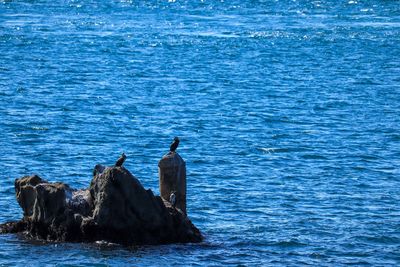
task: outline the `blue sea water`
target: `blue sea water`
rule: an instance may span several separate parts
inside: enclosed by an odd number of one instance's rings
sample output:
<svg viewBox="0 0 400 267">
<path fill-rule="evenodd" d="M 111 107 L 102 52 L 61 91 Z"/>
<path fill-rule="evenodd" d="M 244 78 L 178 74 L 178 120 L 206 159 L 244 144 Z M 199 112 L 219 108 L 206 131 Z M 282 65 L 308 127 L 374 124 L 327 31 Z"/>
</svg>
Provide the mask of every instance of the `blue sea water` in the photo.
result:
<svg viewBox="0 0 400 267">
<path fill-rule="evenodd" d="M 0 0 L 0 222 L 21 219 L 22 213 L 14 196 L 14 178 L 35 173 L 50 181 L 63 181 L 76 188 L 88 187 L 94 164 L 113 164 L 123 150 L 128 156 L 125 166 L 147 187 L 158 193 L 157 164 L 175 135 L 181 138 L 179 153 L 187 161 L 189 217 L 205 236 L 204 243 L 130 248 L 103 245 L 30 242 L 16 235 L 0 235 L 0 265 L 116 265 L 153 266 L 192 265 L 293 266 L 306 265 L 329 266 L 351 265 L 399 266 L 400 259 L 400 1 L 351 0 L 347 1 L 226 1 L 167 1 Z"/>
</svg>

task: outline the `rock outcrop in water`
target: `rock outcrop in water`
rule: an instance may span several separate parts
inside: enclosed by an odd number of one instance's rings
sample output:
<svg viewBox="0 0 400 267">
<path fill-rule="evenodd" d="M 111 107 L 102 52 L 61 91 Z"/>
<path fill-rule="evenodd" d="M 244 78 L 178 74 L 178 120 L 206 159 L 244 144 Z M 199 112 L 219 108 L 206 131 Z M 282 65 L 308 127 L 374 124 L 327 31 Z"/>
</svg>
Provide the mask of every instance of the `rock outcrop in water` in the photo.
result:
<svg viewBox="0 0 400 267">
<path fill-rule="evenodd" d="M 145 190 L 138 180 L 125 167 L 106 167 L 97 164 L 94 171 L 94 176 L 88 189 L 82 190 L 76 190 L 63 183 L 49 183 L 36 175 L 19 178 L 15 180 L 16 199 L 23 210 L 24 216 L 21 221 L 7 223 L 0 226 L 0 233 L 10 233 L 23 232 L 31 237 L 47 240 L 78 242 L 92 242 L 102 240 L 125 245 L 156 244 L 195 242 L 200 242 L 202 237 L 199 231 L 183 212 L 171 206 L 169 202 L 158 196 L 154 196 L 151 190 Z"/>
</svg>

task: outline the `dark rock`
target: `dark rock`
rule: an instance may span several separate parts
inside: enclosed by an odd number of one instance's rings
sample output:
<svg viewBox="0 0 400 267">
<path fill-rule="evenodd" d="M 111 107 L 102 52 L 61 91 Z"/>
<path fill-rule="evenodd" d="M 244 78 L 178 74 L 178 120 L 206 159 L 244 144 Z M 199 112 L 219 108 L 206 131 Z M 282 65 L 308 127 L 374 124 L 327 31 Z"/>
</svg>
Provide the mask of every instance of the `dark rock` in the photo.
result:
<svg viewBox="0 0 400 267">
<path fill-rule="evenodd" d="M 3 224 L 0 224 L 0 234 L 9 233 L 17 233 L 25 231 L 27 228 L 27 222 L 23 220 L 19 220 L 21 221 L 12 222 L 8 222 Z"/>
<path fill-rule="evenodd" d="M 41 179 L 39 176 L 35 175 L 31 176 L 26 176 L 15 180 L 15 185 L 16 197 L 19 204 L 23 210 L 24 214 L 24 216 L 31 216 L 33 213 L 33 206 L 36 199 L 36 192 L 34 189 L 35 186 L 41 183 L 47 183 L 46 181 Z"/>
<path fill-rule="evenodd" d="M 164 155 L 158 164 L 159 170 L 159 184 L 160 194 L 162 198 L 172 201 L 171 196 L 173 193 L 175 204 L 175 206 L 186 214 L 186 163 L 178 153 L 174 152 L 169 152 L 168 154 Z"/>
<path fill-rule="evenodd" d="M 182 211 L 172 207 L 168 201 L 164 201 L 161 197 L 155 196 L 151 190 L 145 190 L 138 180 L 125 167 L 107 167 L 96 165 L 94 176 L 88 189 L 84 190 L 76 190 L 63 183 L 49 183 L 36 175 L 17 179 L 15 185 L 17 200 L 23 210 L 24 217 L 21 221 L 7 223 L 0 226 L 0 233 L 6 233 L 25 232 L 32 237 L 48 240 L 90 242 L 101 240 L 128 245 L 177 243 L 175 242 L 200 242 L 202 237 L 199 231 Z"/>
</svg>

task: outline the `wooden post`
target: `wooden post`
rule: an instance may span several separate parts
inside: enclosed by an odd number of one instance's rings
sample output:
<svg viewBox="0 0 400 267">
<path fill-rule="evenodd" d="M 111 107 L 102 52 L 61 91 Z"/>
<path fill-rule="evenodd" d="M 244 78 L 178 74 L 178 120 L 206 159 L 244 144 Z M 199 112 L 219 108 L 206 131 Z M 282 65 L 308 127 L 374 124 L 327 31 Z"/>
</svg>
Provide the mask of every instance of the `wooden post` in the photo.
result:
<svg viewBox="0 0 400 267">
<path fill-rule="evenodd" d="M 164 155 L 158 164 L 159 170 L 159 184 L 160 194 L 162 198 L 169 201 L 171 193 L 175 191 L 176 200 L 176 204 L 175 206 L 181 210 L 186 214 L 186 165 L 185 161 L 181 158 L 179 154 L 175 152 L 169 152 L 168 154 Z"/>
</svg>

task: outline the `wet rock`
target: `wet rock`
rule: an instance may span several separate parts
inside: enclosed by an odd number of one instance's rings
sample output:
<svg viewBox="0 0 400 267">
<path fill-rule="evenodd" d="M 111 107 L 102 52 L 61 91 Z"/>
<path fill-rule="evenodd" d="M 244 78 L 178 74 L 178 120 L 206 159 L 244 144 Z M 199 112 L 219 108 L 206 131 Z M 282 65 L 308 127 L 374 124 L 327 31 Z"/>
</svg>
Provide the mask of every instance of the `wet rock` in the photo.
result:
<svg viewBox="0 0 400 267">
<path fill-rule="evenodd" d="M 182 242 L 200 242 L 202 237 L 199 231 L 182 211 L 174 208 L 169 203 L 158 196 L 154 196 L 151 190 L 145 190 L 136 177 L 123 167 L 107 167 L 96 165 L 93 178 L 88 189 L 76 190 L 63 183 L 49 183 L 36 175 L 23 177 L 15 181 L 16 198 L 22 209 L 24 216 L 21 221 L 0 225 L 0 233 L 25 232 L 32 237 L 48 240 L 65 241 L 92 242 L 102 240 L 127 245 L 154 244 L 160 244 Z"/>
</svg>

